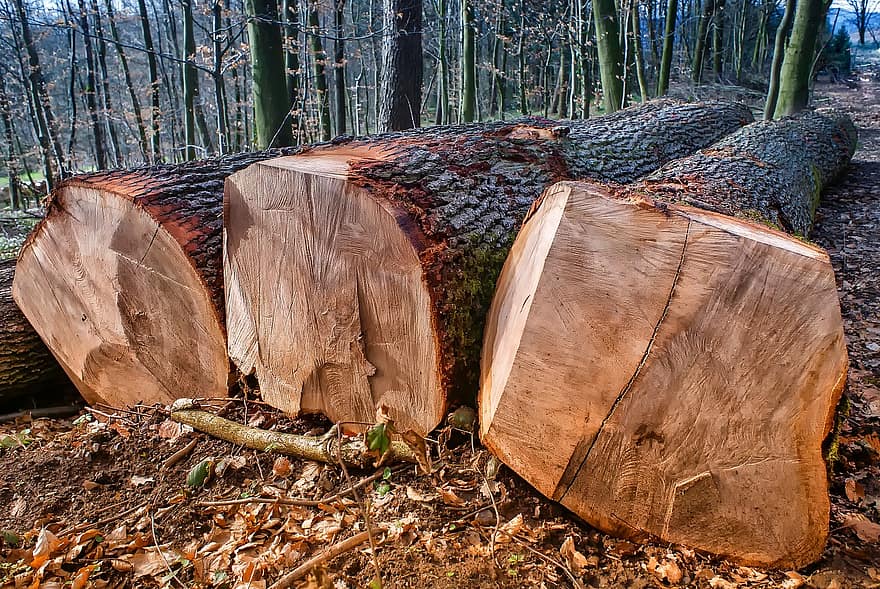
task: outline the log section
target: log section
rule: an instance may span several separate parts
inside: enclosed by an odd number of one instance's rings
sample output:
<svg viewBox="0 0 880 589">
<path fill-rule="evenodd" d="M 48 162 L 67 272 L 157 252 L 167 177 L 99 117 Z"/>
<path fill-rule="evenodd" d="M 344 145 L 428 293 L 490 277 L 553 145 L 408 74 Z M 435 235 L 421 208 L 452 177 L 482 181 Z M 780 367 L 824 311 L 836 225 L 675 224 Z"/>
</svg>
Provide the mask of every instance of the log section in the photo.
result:
<svg viewBox="0 0 880 589">
<path fill-rule="evenodd" d="M 565 178 L 593 178 L 608 181 L 631 181 L 678 157 L 693 153 L 752 120 L 746 107 L 727 103 L 693 104 L 657 101 L 597 119 L 561 124 L 544 120 L 426 129 L 315 149 L 297 156 L 266 161 L 231 176 L 226 185 L 225 266 L 230 357 L 244 373 L 255 371 L 264 399 L 288 412 L 321 411 L 335 421 L 373 422 L 377 405 L 386 405 L 398 426 L 425 434 L 440 422 L 448 398 L 473 402 L 476 395 L 484 319 L 500 268 L 525 214 L 545 186 Z"/>
<path fill-rule="evenodd" d="M 0 314 L 4 318 L 0 327 L 0 404 L 25 395 L 53 395 L 65 390 L 73 390 L 65 374 L 14 301 L 12 295 L 13 278 L 15 273 L 15 260 L 0 261 Z"/>
<path fill-rule="evenodd" d="M 174 166 L 163 166 L 132 171 L 102 172 L 76 177 L 64 183 L 51 197 L 46 216 L 26 242 L 19 257 L 13 291 L 14 298 L 87 402 L 118 406 L 136 403 L 168 403 L 181 396 L 225 396 L 229 372 L 223 316 L 222 259 L 222 193 L 224 177 L 260 159 L 285 153 L 278 150 Z"/>
<path fill-rule="evenodd" d="M 847 355 L 833 270 L 826 252 L 774 228 L 808 233 L 822 186 L 845 168 L 855 147 L 855 132 L 847 116 L 809 112 L 787 120 L 755 123 L 695 155 L 669 164 L 639 183 L 624 187 L 585 183 L 562 183 L 549 188 L 520 233 L 501 274 L 487 324 L 480 390 L 480 426 L 483 443 L 546 496 L 556 499 L 597 528 L 626 537 L 653 536 L 753 564 L 798 568 L 820 557 L 828 530 L 829 504 L 822 448 L 846 378 Z"/>
</svg>

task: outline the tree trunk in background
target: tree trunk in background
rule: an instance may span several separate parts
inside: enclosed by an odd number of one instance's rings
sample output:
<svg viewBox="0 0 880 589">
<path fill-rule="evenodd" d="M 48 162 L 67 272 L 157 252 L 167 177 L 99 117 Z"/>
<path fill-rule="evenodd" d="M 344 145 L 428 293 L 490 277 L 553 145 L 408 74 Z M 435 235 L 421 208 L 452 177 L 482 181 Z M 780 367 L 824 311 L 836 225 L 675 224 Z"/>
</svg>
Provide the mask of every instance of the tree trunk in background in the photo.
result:
<svg viewBox="0 0 880 589">
<path fill-rule="evenodd" d="M 65 176 L 64 156 L 60 143 L 57 125 L 50 102 L 36 47 L 30 28 L 28 17 L 24 7 L 23 0 L 13 0 L 20 23 L 20 30 L 24 47 L 27 52 L 28 73 L 26 77 L 35 107 L 35 113 L 40 127 L 39 131 L 46 155 L 53 154 L 57 171 L 62 178 Z M 47 174 L 46 178 L 48 189 L 53 186 L 55 180 L 51 168 L 46 168 Z"/>
<path fill-rule="evenodd" d="M 138 0 L 138 4 L 144 45 L 147 55 L 149 71 L 151 114 L 151 132 L 150 136 L 151 150 L 151 161 L 156 164 L 162 160 L 160 137 L 160 119 L 161 115 L 160 94 L 160 86 L 157 61 L 153 44 L 151 29 L 145 0 Z"/>
<path fill-rule="evenodd" d="M 308 13 L 308 20 L 314 78 L 321 140 L 328 141 L 332 135 L 330 109 L 327 77 L 326 73 L 327 55 L 323 47 L 321 36 L 318 0 L 308 0 L 309 4 Z"/>
<path fill-rule="evenodd" d="M 665 95 L 668 91 L 671 67 L 673 55 L 676 23 L 678 8 L 678 0 L 668 0 L 664 28 L 664 37 L 662 54 L 658 79 L 657 94 L 659 96 Z"/>
<path fill-rule="evenodd" d="M 420 126 L 420 117 L 423 75 L 422 40 L 422 12 L 423 6 L 421 0 L 385 0 L 383 47 L 383 72 L 378 127 L 380 131 L 401 130 Z"/>
<path fill-rule="evenodd" d="M 97 0 L 91 0 L 91 10 L 94 16 L 98 63 L 100 71 L 103 105 L 103 116 L 107 132 L 113 152 L 115 166 L 121 166 L 123 162 L 123 155 L 115 125 L 112 120 L 113 108 L 110 90 L 111 84 L 107 66 L 107 43 L 103 27 L 100 9 Z"/>
<path fill-rule="evenodd" d="M 593 5 L 601 82 L 603 93 L 603 101 L 606 113 L 610 113 L 620 109 L 624 106 L 625 97 L 623 93 L 624 83 L 624 76 L 623 57 L 620 44 L 620 29 L 618 25 L 618 16 L 614 0 L 594 0 Z"/>
<path fill-rule="evenodd" d="M 227 92 L 222 68 L 223 62 L 223 52 L 222 41 L 225 35 L 222 31 L 222 21 L 223 5 L 222 0 L 214 0 L 212 7 L 212 28 L 211 37 L 213 49 L 213 59 L 212 78 L 214 87 L 217 115 L 216 114 L 218 146 L 218 154 L 222 156 L 229 151 L 229 122 Z"/>
<path fill-rule="evenodd" d="M 304 124 L 304 111 L 302 103 L 302 76 L 300 58 L 300 44 L 299 40 L 301 27 L 299 6 L 297 0 L 282 0 L 285 41 L 285 62 L 287 91 L 292 107 L 291 121 L 294 132 L 294 143 L 299 144 L 303 142 Z"/>
<path fill-rule="evenodd" d="M 291 107 L 287 91 L 282 38 L 277 7 L 275 0 L 245 0 L 246 13 L 250 18 L 248 24 L 248 34 L 250 43 L 251 69 L 253 74 L 252 87 L 254 106 L 254 123 L 257 146 L 262 148 L 292 145 L 292 129 L 289 117 Z"/>
<path fill-rule="evenodd" d="M 706 45 L 709 29 L 709 24 L 714 12 L 714 5 L 716 0 L 703 0 L 704 4 L 702 13 L 698 25 L 693 59 L 692 76 L 692 80 L 698 84 L 702 81 L 703 64 Z"/>
<path fill-rule="evenodd" d="M 642 176 L 672 158 L 692 153 L 752 120 L 746 106 L 725 103 L 693 104 L 657 101 L 603 117 L 562 124 L 544 120 L 428 128 L 314 148 L 298 156 L 263 162 L 228 179 L 224 221 L 226 310 L 230 356 L 245 374 L 255 370 L 263 399 L 289 412 L 320 410 L 336 421 L 374 421 L 377 403 L 384 403 L 401 431 L 411 427 L 423 434 L 433 429 L 444 414 L 445 398 L 473 404 L 477 385 L 483 325 L 496 280 L 518 227 L 542 189 L 559 178 L 598 178 L 617 182 Z M 295 252 L 282 256 L 288 234 L 303 237 Z M 284 355 L 258 353 L 268 349 L 285 350 Z"/>
<path fill-rule="evenodd" d="M 335 0 L 334 11 L 334 79 L 335 113 L 336 135 L 345 135 L 347 131 L 346 117 L 347 119 L 347 100 L 345 66 L 344 21 L 344 14 L 345 0 Z"/>
<path fill-rule="evenodd" d="M 78 4 L 79 10 L 79 24 L 82 31 L 86 58 L 86 65 L 87 79 L 85 91 L 86 102 L 92 129 L 95 151 L 95 161 L 98 169 L 102 170 L 107 168 L 106 142 L 104 132 L 104 126 L 99 115 L 99 109 L 97 95 L 97 78 L 95 68 L 96 60 L 92 42 L 87 9 L 84 0 L 79 0 Z"/>
<path fill-rule="evenodd" d="M 724 11 L 727 0 L 715 0 L 715 4 L 713 12 L 713 70 L 715 81 L 720 81 L 723 74 L 724 52 Z"/>
<path fill-rule="evenodd" d="M 449 64 L 447 52 L 448 36 L 448 0 L 437 0 L 438 20 L 438 66 L 439 70 L 438 91 L 438 107 L 435 122 L 438 124 L 450 124 L 450 108 L 449 85 L 450 81 Z"/>
<path fill-rule="evenodd" d="M 460 121 L 465 123 L 476 121 L 476 66 L 475 29 L 473 0 L 460 0 L 461 4 L 462 45 L 461 64 L 461 98 Z"/>
<path fill-rule="evenodd" d="M 773 57 L 770 72 L 768 92 L 765 104 L 764 115 L 764 119 L 768 120 L 773 118 L 778 100 L 780 84 L 780 78 L 786 42 L 792 23 L 794 16 L 796 0 L 786 0 L 784 13 L 776 32 Z"/>
<path fill-rule="evenodd" d="M 78 105 L 80 96 L 77 90 L 77 76 L 79 72 L 77 52 L 77 32 L 75 28 L 71 28 L 68 33 L 69 43 L 69 57 L 68 66 L 69 70 L 67 90 L 68 108 L 68 122 L 69 130 L 67 150 L 67 167 L 72 170 L 77 168 L 76 159 L 77 129 L 78 131 L 77 121 Z M 65 18 L 72 22 L 76 22 L 76 16 L 69 0 L 65 0 Z"/>
<path fill-rule="evenodd" d="M 143 120 L 140 103 L 134 88 L 127 58 L 121 43 L 112 4 L 112 0 L 105 0 L 105 4 L 112 37 L 116 49 L 126 86 L 132 105 L 132 112 L 135 118 L 137 129 L 139 145 L 141 152 L 145 162 L 149 162 L 151 159 L 150 147 L 147 139 L 146 127 Z"/>
<path fill-rule="evenodd" d="M 846 380 L 847 352 L 834 272 L 827 252 L 794 236 L 808 233 L 822 188 L 846 168 L 857 142 L 852 120 L 840 113 L 805 113 L 797 117 L 752 124 L 694 155 L 675 160 L 631 186 L 565 182 L 546 191 L 517 237 L 500 277 L 488 319 L 482 357 L 479 418 L 482 443 L 531 484 L 602 531 L 638 541 L 646 537 L 726 556 L 743 564 L 796 569 L 821 557 L 829 525 L 828 477 L 822 449 Z"/>
<path fill-rule="evenodd" d="M 631 0 L 631 10 L 630 15 L 632 24 L 634 57 L 637 79 L 639 87 L 641 102 L 644 102 L 650 98 L 644 67 L 644 63 L 640 17 L 640 11 L 639 0 Z"/>
<path fill-rule="evenodd" d="M 518 35 L 519 33 L 518 48 L 518 72 L 520 112 L 524 116 L 529 114 L 528 97 L 527 93 L 526 72 L 525 39 L 526 34 L 525 29 L 525 7 L 524 0 L 519 0 L 520 21 Z"/>
<path fill-rule="evenodd" d="M 0 120 L 2 120 L 6 147 L 5 161 L 10 197 L 10 207 L 14 210 L 19 209 L 21 205 L 19 192 L 18 161 L 14 148 L 14 139 L 15 131 L 12 119 L 12 115 L 11 104 L 6 89 L 6 72 L 0 71 Z"/>
<path fill-rule="evenodd" d="M 195 102 L 198 84 L 197 71 L 194 62 L 196 49 L 195 45 L 192 0 L 181 0 L 183 12 L 184 46 L 183 61 L 184 124 L 185 160 L 194 160 L 200 155 L 197 150 Z"/>
<path fill-rule="evenodd" d="M 822 0 L 798 0 L 790 39 L 786 48 L 780 74 L 779 95 L 774 113 L 774 119 L 798 112 L 807 106 L 809 99 L 809 88 L 813 62 L 817 47 L 817 38 L 826 11 Z"/>
</svg>

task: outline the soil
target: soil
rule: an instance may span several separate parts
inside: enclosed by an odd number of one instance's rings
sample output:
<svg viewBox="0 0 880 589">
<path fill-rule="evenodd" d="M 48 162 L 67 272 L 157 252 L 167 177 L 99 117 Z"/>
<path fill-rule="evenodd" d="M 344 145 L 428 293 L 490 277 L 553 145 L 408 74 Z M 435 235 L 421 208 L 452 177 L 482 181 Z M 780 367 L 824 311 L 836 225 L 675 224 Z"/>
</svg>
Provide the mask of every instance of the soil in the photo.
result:
<svg viewBox="0 0 880 589">
<path fill-rule="evenodd" d="M 683 585 L 699 587 L 880 587 L 880 211 L 880 66 L 861 70 L 850 84 L 817 86 L 815 102 L 848 110 L 861 130 L 859 149 L 847 176 L 827 190 L 812 239 L 829 250 L 836 269 L 851 361 L 847 393 L 841 407 L 840 434 L 830 479 L 832 531 L 822 560 L 800 571 L 769 571 L 738 566 L 678 546 L 630 543 L 599 533 L 540 495 L 504 466 L 498 465 L 468 432 L 447 427 L 431 436 L 442 452 L 433 475 L 420 475 L 414 467 L 382 471 L 356 494 L 310 506 L 251 502 L 208 506 L 205 502 L 260 497 L 296 497 L 312 500 L 333 496 L 375 471 L 342 471 L 338 466 L 291 460 L 247 449 L 181 428 L 160 407 L 93 408 L 72 419 L 26 419 L 0 425 L 0 586 L 43 587 L 267 587 L 311 556 L 368 528 L 380 543 L 373 552 L 367 542 L 327 561 L 292 585 L 307 587 L 369 587 L 379 569 L 384 587 L 645 587 Z M 228 418 L 283 432 L 322 434 L 330 424 L 316 418 L 288 419 L 254 402 L 239 400 L 217 404 Z M 165 460 L 192 443 L 192 450 L 175 465 L 164 466 Z M 204 484 L 198 484 L 199 467 L 213 472 Z"/>
</svg>

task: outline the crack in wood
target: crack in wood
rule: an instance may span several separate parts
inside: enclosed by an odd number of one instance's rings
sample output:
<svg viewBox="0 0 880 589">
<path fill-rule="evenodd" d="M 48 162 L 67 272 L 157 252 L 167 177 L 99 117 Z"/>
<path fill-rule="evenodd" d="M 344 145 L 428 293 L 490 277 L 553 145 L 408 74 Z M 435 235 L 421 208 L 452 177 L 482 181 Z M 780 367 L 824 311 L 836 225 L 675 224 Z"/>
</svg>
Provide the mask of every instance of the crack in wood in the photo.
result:
<svg viewBox="0 0 880 589">
<path fill-rule="evenodd" d="M 572 473 L 570 469 L 571 462 L 561 478 L 554 493 L 554 499 L 561 502 L 569 491 L 581 472 L 607 423 L 611 419 L 619 405 L 632 388 L 646 363 L 650 354 L 661 327 L 668 314 L 685 259 L 692 220 L 688 219 L 679 262 L 675 272 L 664 309 L 654 328 L 650 339 L 643 354 L 640 362 L 630 379 L 617 396 L 607 415 L 602 421 L 583 458 Z M 578 453 L 576 447 L 573 457 Z"/>
</svg>

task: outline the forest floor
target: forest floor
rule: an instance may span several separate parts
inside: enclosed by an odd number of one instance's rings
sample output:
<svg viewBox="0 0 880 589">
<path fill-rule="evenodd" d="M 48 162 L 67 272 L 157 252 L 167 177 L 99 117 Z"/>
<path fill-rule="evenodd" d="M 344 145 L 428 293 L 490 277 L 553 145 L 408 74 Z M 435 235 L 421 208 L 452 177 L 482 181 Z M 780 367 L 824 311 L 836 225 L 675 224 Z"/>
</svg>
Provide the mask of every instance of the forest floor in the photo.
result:
<svg viewBox="0 0 880 589">
<path fill-rule="evenodd" d="M 540 495 L 509 470 L 496 464 L 472 436 L 449 428 L 434 434 L 443 441 L 442 467 L 429 476 L 420 476 L 411 468 L 387 472 L 363 486 L 357 496 L 329 499 L 316 506 L 254 501 L 254 497 L 325 499 L 351 486 L 339 467 L 279 458 L 188 431 L 169 420 L 161 408 L 86 410 L 78 419 L 38 419 L 0 425 L 0 585 L 20 587 L 78 587 L 170 587 L 265 588 L 307 558 L 365 529 L 365 505 L 378 543 L 374 557 L 365 543 L 327 562 L 296 583 L 297 587 L 367 587 L 380 569 L 384 587 L 644 587 L 682 585 L 727 589 L 737 587 L 880 587 L 880 273 L 880 66 L 862 70 L 855 86 L 825 84 L 817 88 L 817 102 L 849 110 L 860 128 L 860 146 L 848 175 L 828 191 L 813 238 L 829 250 L 836 269 L 851 362 L 844 421 L 831 480 L 831 534 L 822 560 L 800 571 L 773 571 L 742 567 L 674 545 L 630 543 L 597 532 Z M 235 402 L 226 415 L 262 428 L 318 434 L 328 425 L 311 419 L 292 421 L 252 403 Z M 213 476 L 203 485 L 187 486 L 188 473 L 207 458 L 213 461 Z M 189 444 L 192 450 L 175 465 L 163 466 L 167 459 Z M 374 473 L 351 471 L 351 479 L 358 482 Z M 249 502 L 219 505 L 205 503 L 241 499 Z"/>
</svg>

